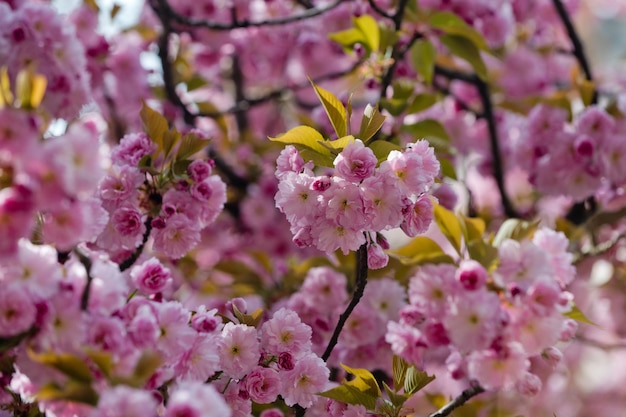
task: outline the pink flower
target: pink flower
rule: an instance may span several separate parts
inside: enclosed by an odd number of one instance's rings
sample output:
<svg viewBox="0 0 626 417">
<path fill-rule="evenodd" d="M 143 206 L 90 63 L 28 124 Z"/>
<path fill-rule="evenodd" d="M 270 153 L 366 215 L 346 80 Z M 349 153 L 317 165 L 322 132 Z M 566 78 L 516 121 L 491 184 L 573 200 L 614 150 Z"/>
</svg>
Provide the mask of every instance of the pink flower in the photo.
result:
<svg viewBox="0 0 626 417">
<path fill-rule="evenodd" d="M 136 167 L 143 156 L 151 154 L 156 150 L 156 146 L 145 133 L 141 132 L 139 133 L 131 133 L 124 136 L 121 140 L 119 145 L 112 151 L 112 161 L 118 165 L 128 165 Z"/>
<path fill-rule="evenodd" d="M 353 230 L 358 230 L 364 227 L 366 222 L 363 200 L 360 189 L 358 186 L 344 180 L 336 179 L 330 189 L 325 192 L 324 196 L 327 202 L 325 213 L 326 218 L 345 228 Z"/>
<path fill-rule="evenodd" d="M 255 328 L 246 325 L 229 322 L 223 327 L 221 338 L 218 342 L 218 353 L 223 371 L 229 376 L 236 379 L 240 379 L 253 369 L 257 365 L 260 355 L 260 345 L 257 336 L 257 332 Z"/>
<path fill-rule="evenodd" d="M 460 351 L 467 353 L 476 350 L 488 348 L 498 333 L 500 322 L 500 302 L 498 297 L 495 293 L 484 290 L 476 290 L 476 291 L 460 293 L 455 297 L 453 302 L 448 308 L 443 320 L 446 329 L 451 340 Z"/>
<path fill-rule="evenodd" d="M 410 237 L 414 237 L 419 234 L 427 231 L 434 218 L 434 207 L 431 199 L 427 194 L 422 194 L 412 206 L 408 208 L 404 217 L 404 220 L 401 225 L 402 230 Z"/>
<path fill-rule="evenodd" d="M 304 161 L 297 150 L 294 145 L 287 145 L 280 153 L 279 157 L 277 159 L 277 166 L 275 174 L 278 179 L 282 178 L 286 174 L 291 172 L 296 173 L 300 173 L 304 167 Z"/>
<path fill-rule="evenodd" d="M 376 231 L 387 230 L 399 226 L 403 219 L 402 211 L 404 207 L 402 195 L 396 185 L 396 181 L 393 176 L 381 174 L 365 179 L 361 184 L 360 188 L 369 229 Z"/>
<path fill-rule="evenodd" d="M 481 264 L 473 260 L 463 260 L 455 274 L 456 279 L 460 282 L 463 287 L 468 290 L 477 290 L 485 285 L 488 277 L 487 272 Z"/>
<path fill-rule="evenodd" d="M 268 353 L 272 355 L 278 355 L 283 352 L 289 352 L 296 359 L 311 351 L 311 339 L 312 331 L 310 327 L 302 322 L 298 315 L 294 311 L 283 308 L 274 313 L 273 317 L 261 326 L 261 341 L 263 349 Z"/>
<path fill-rule="evenodd" d="M 413 327 L 407 326 L 390 320 L 387 324 L 387 332 L 385 336 L 385 341 L 390 344 L 393 352 L 407 361 L 412 364 L 421 365 L 423 357 L 424 350 L 427 346 L 425 338 L 419 330 Z"/>
<path fill-rule="evenodd" d="M 217 331 L 221 331 L 222 327 L 223 327 L 222 320 L 219 316 L 216 315 L 218 309 L 214 309 L 207 311 L 205 306 L 201 305 L 193 316 L 191 320 L 191 325 L 196 331 L 204 333 L 211 333 Z"/>
<path fill-rule="evenodd" d="M 312 231 L 313 238 L 318 240 L 315 245 L 318 249 L 327 253 L 331 253 L 340 248 L 345 256 L 351 251 L 355 251 L 367 241 L 362 230 L 356 230 L 339 225 L 335 222 L 330 220 L 320 220 Z"/>
<path fill-rule="evenodd" d="M 367 245 L 368 260 L 368 269 L 379 269 L 383 268 L 387 265 L 389 258 L 382 248 L 382 247 L 375 243 L 371 243 Z"/>
<path fill-rule="evenodd" d="M 199 243 L 200 239 L 200 233 L 196 225 L 186 216 L 182 214 L 174 214 L 166 220 L 165 227 L 154 232 L 154 249 L 165 254 L 167 256 L 176 259 L 183 257 L 189 251 Z"/>
<path fill-rule="evenodd" d="M 334 159 L 335 174 L 344 179 L 354 183 L 358 183 L 373 174 L 378 161 L 372 150 L 366 147 L 360 139 L 356 139 L 345 147 L 339 155 Z"/>
<path fill-rule="evenodd" d="M 216 336 L 205 333 L 201 333 L 196 336 L 192 344 L 182 355 L 174 366 L 176 375 L 178 380 L 186 380 L 205 381 L 220 369 L 219 357 L 217 353 L 216 341 Z"/>
<path fill-rule="evenodd" d="M 37 311 L 33 301 L 22 286 L 4 284 L 0 295 L 0 336 L 3 337 L 13 336 L 26 331 L 34 324 Z"/>
<path fill-rule="evenodd" d="M 529 362 L 523 349 L 518 343 L 510 343 L 501 348 L 499 352 L 491 349 L 473 352 L 468 358 L 468 369 L 469 377 L 476 380 L 487 390 L 491 390 L 512 388 L 518 380 L 524 376 L 529 366 Z"/>
<path fill-rule="evenodd" d="M 156 409 L 158 404 L 151 393 L 147 391 L 133 388 L 123 385 L 118 385 L 110 389 L 105 390 L 101 395 L 99 400 L 97 409 L 93 415 L 95 417 L 117 417 L 121 416 L 134 417 L 157 417 Z"/>
<path fill-rule="evenodd" d="M 276 370 L 259 366 L 257 366 L 246 376 L 245 383 L 246 390 L 253 401 L 260 404 L 268 404 L 274 402 L 280 393 L 281 387 L 281 378 Z"/>
<path fill-rule="evenodd" d="M 368 306 L 372 309 L 382 318 L 386 321 L 398 319 L 400 310 L 406 305 L 406 297 L 404 287 L 395 280 L 388 278 L 380 278 L 382 279 L 369 280 L 364 292 L 361 303 Z"/>
<path fill-rule="evenodd" d="M 422 313 L 428 316 L 439 317 L 443 316 L 448 306 L 448 297 L 456 293 L 459 284 L 455 280 L 456 267 L 446 264 L 440 264 L 438 265 L 425 265 L 421 267 L 410 281 L 408 292 L 410 303 L 420 309 Z"/>
<path fill-rule="evenodd" d="M 297 361 L 293 370 L 284 372 L 283 383 L 281 394 L 288 406 L 294 406 L 296 403 L 305 408 L 309 407 L 313 404 L 316 393 L 323 391 L 327 384 L 330 372 L 325 363 L 322 359 L 313 354 L 309 354 Z"/>
<path fill-rule="evenodd" d="M 209 163 L 202 160 L 195 160 L 188 166 L 187 171 L 190 179 L 195 182 L 200 182 L 204 180 L 209 177 L 212 171 L 212 165 Z"/>
<path fill-rule="evenodd" d="M 133 267 L 130 274 L 133 284 L 143 293 L 149 295 L 163 291 L 168 284 L 172 282 L 171 274 L 169 269 L 165 268 L 158 259 L 153 257 L 139 265 Z"/>
<path fill-rule="evenodd" d="M 259 417 L 285 417 L 283 412 L 280 409 L 276 408 L 269 408 L 271 409 L 266 409 L 262 411 Z"/>
<path fill-rule="evenodd" d="M 180 383 L 170 394 L 169 399 L 165 410 L 164 417 L 230 417 L 232 413 L 223 396 L 219 394 L 213 386 L 199 382 L 192 381 Z"/>
</svg>

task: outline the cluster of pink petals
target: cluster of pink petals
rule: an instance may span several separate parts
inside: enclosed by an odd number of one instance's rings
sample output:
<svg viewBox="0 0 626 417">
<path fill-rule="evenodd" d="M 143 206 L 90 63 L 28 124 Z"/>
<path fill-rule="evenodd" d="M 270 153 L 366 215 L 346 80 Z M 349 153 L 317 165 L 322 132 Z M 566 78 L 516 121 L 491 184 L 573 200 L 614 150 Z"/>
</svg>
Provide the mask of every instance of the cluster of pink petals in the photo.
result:
<svg viewBox="0 0 626 417">
<path fill-rule="evenodd" d="M 489 274 L 480 263 L 472 260 L 464 260 L 457 266 L 449 264 L 427 265 L 420 268 L 410 281 L 408 291 L 409 304 L 399 311 L 400 321 L 389 321 L 385 338 L 394 353 L 417 365 L 424 365 L 431 350 L 448 356 L 446 363 L 451 376 L 456 379 L 466 378 L 477 381 L 487 390 L 516 388 L 523 394 L 533 394 L 539 391 L 541 380 L 530 371 L 530 359 L 544 357 L 545 352 L 557 350 L 554 346 L 557 342 L 570 340 L 575 329 L 575 322 L 563 314 L 571 309 L 571 294 L 564 289 L 573 280 L 575 273 L 571 254 L 567 252 L 567 239 L 563 234 L 547 229 L 539 229 L 531 239 L 517 241 L 506 238 L 499 247 L 499 265 Z"/>
<path fill-rule="evenodd" d="M 309 164 L 305 164 L 295 147 L 287 146 L 278 158 L 276 175 L 279 180 L 278 191 L 275 197 L 277 206 L 286 216 L 290 224 L 294 242 L 301 247 L 312 246 L 329 254 L 340 248 L 344 255 L 368 242 L 371 268 L 380 268 L 386 265 L 388 259 L 382 250 L 387 243 L 373 237 L 380 231 L 400 227 L 410 236 L 424 232 L 432 220 L 432 203 L 427 193 L 439 172 L 439 164 L 432 149 L 424 139 L 410 145 L 402 152 L 393 150 L 378 167 L 378 161 L 372 150 L 366 147 L 361 140 L 357 139 L 348 144 L 334 161 L 335 169 L 333 175 L 316 175 Z"/>
</svg>

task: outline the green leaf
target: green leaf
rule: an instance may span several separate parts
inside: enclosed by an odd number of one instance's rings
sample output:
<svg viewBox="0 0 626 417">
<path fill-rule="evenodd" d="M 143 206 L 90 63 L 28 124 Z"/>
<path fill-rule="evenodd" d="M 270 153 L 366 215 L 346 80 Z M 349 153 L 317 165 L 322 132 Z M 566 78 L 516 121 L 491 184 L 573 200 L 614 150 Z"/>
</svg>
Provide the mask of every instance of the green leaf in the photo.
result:
<svg viewBox="0 0 626 417">
<path fill-rule="evenodd" d="M 210 139 L 204 139 L 200 138 L 194 133 L 188 133 L 183 136 L 175 158 L 178 160 L 186 159 L 207 147 L 210 142 Z"/>
<path fill-rule="evenodd" d="M 402 149 L 401 147 L 392 143 L 387 141 L 378 140 L 370 143 L 368 146 L 373 151 L 379 162 L 386 161 L 389 154 L 392 150 L 401 151 Z"/>
<path fill-rule="evenodd" d="M 366 409 L 371 410 L 375 409 L 377 397 L 373 397 L 367 393 L 363 392 L 352 386 L 346 385 L 342 385 L 317 394 L 323 397 L 333 399 L 337 401 L 353 405 L 363 405 Z"/>
<path fill-rule="evenodd" d="M 427 85 L 431 85 L 434 74 L 434 70 L 436 55 L 436 49 L 430 41 L 426 39 L 420 39 L 411 46 L 410 52 L 411 60 L 415 69 L 422 77 Z"/>
<path fill-rule="evenodd" d="M 304 161 L 312 161 L 315 166 L 333 167 L 334 166 L 333 162 L 335 158 L 330 155 L 322 155 L 322 154 L 304 147 L 303 149 L 299 149 L 299 152 Z"/>
<path fill-rule="evenodd" d="M 565 316 L 576 321 L 581 323 L 588 324 L 598 327 L 598 325 L 592 321 L 587 318 L 585 314 L 581 311 L 577 305 L 573 304 L 571 311 L 564 313 L 564 317 Z"/>
<path fill-rule="evenodd" d="M 52 367 L 76 381 L 85 383 L 89 383 L 94 379 L 91 371 L 85 361 L 77 356 L 67 353 L 56 353 L 52 352 L 44 353 L 37 353 L 29 349 L 28 356 L 32 361 Z"/>
<path fill-rule="evenodd" d="M 444 35 L 440 37 L 440 41 L 445 45 L 452 54 L 468 62 L 472 66 L 478 77 L 485 81 L 487 80 L 487 68 L 482 58 L 478 49 L 474 43 L 465 37 L 457 35 Z"/>
<path fill-rule="evenodd" d="M 338 138 L 343 137 L 347 135 L 347 123 L 348 123 L 346 110 L 340 100 L 329 91 L 323 88 L 318 86 L 309 78 L 310 81 L 318 97 L 321 102 L 330 121 Z"/>
<path fill-rule="evenodd" d="M 430 139 L 434 138 L 439 139 L 447 145 L 450 141 L 450 137 L 441 123 L 434 119 L 425 119 L 413 124 L 403 126 L 402 130 L 412 135 L 417 138 L 421 138 Z"/>
<path fill-rule="evenodd" d="M 112 373 L 114 367 L 112 354 L 108 352 L 103 351 L 87 350 L 86 354 L 98 367 L 101 372 L 108 378 Z"/>
<path fill-rule="evenodd" d="M 62 400 L 78 402 L 96 406 L 98 402 L 99 397 L 97 393 L 91 385 L 76 381 L 69 381 L 64 386 L 60 386 L 54 383 L 50 383 L 45 385 L 37 392 L 36 396 L 37 400 L 49 401 L 56 400 Z"/>
<path fill-rule="evenodd" d="M 481 264 L 487 271 L 491 271 L 497 267 L 499 254 L 497 248 L 488 243 L 481 240 L 475 240 L 466 244 L 468 252 L 471 258 L 475 260 Z"/>
<path fill-rule="evenodd" d="M 381 98 L 379 103 L 382 108 L 388 112 L 393 116 L 396 117 L 403 113 L 406 109 L 408 105 L 407 99 L 403 99 L 391 98 L 392 99 L 385 98 Z"/>
<path fill-rule="evenodd" d="M 372 16 L 366 14 L 361 16 L 360 16 L 353 19 L 356 28 L 360 30 L 363 34 L 365 39 L 365 45 L 371 52 L 378 51 L 380 46 L 380 31 L 376 21 Z"/>
<path fill-rule="evenodd" d="M 512 239 L 518 241 L 531 237 L 537 229 L 539 225 L 539 221 L 529 222 L 517 219 L 507 219 L 500 227 L 493 241 L 493 246 L 499 247 L 505 239 Z"/>
<path fill-rule="evenodd" d="M 377 106 L 372 106 L 369 103 L 364 110 L 363 116 L 360 127 L 357 137 L 367 144 L 370 138 L 372 138 L 380 129 L 383 125 L 386 117 L 381 114 L 378 110 Z"/>
<path fill-rule="evenodd" d="M 450 35 L 457 35 L 468 39 L 478 48 L 484 50 L 488 50 L 488 46 L 483 36 L 471 26 L 465 22 L 462 18 L 455 14 L 450 12 L 436 12 L 430 16 L 428 22 L 431 26 L 440 30 Z"/>
<path fill-rule="evenodd" d="M 348 52 L 352 49 L 355 44 L 360 43 L 366 45 L 368 41 L 365 35 L 362 31 L 357 28 L 351 28 L 349 29 L 329 34 L 329 38 L 339 44 Z"/>
<path fill-rule="evenodd" d="M 429 108 L 433 105 L 439 101 L 440 96 L 436 93 L 433 94 L 429 93 L 422 93 L 415 96 L 411 101 L 408 107 L 407 112 L 408 114 L 412 114 L 421 112 Z"/>
<path fill-rule="evenodd" d="M 403 386 L 407 370 L 409 366 L 407 362 L 402 358 L 396 355 L 394 355 L 392 359 L 392 368 L 394 387 L 397 388 Z"/>
<path fill-rule="evenodd" d="M 406 377 L 404 383 L 404 389 L 405 393 L 411 395 L 417 392 L 426 386 L 435 379 L 435 375 L 431 376 L 426 373 L 426 372 L 418 370 L 413 366 L 412 366 L 407 369 Z"/>
<path fill-rule="evenodd" d="M 18 72 L 16 79 L 16 97 L 20 104 L 20 107 L 26 109 L 36 109 L 40 104 L 43 99 L 46 90 L 47 80 L 45 76 L 36 73 L 32 65 L 30 65 Z"/>
<path fill-rule="evenodd" d="M 448 263 L 453 264 L 454 260 L 447 254 L 443 250 L 436 242 L 429 238 L 424 236 L 417 236 L 411 240 L 408 244 L 397 249 L 388 251 L 389 255 L 399 260 L 402 264 L 409 265 L 413 265 L 427 263 Z"/>
<path fill-rule="evenodd" d="M 267 137 L 272 141 L 287 144 L 300 145 L 305 147 L 322 155 L 330 156 L 330 152 L 320 143 L 325 141 L 324 137 L 318 131 L 311 127 L 302 125 L 291 129 L 287 132 L 276 137 Z"/>
<path fill-rule="evenodd" d="M 380 389 L 376 380 L 372 373 L 366 369 L 355 368 L 351 368 L 341 363 L 342 368 L 355 377 L 353 380 L 345 382 L 346 385 L 351 386 L 375 398 L 380 397 L 381 393 Z"/>
<path fill-rule="evenodd" d="M 347 146 L 355 140 L 354 136 L 348 135 L 335 140 L 327 141 L 322 142 L 322 144 L 330 149 L 333 154 L 341 151 Z"/>
<path fill-rule="evenodd" d="M 437 203 L 434 208 L 434 214 L 435 220 L 440 229 L 456 250 L 456 251 L 460 253 L 461 247 L 462 234 L 463 234 L 460 222 L 456 215 Z"/>
<path fill-rule="evenodd" d="M 453 180 L 457 179 L 455 168 L 453 164 L 450 159 L 446 158 L 439 158 L 440 168 L 441 173 L 444 177 L 449 178 Z"/>
<path fill-rule="evenodd" d="M 486 227 L 484 220 L 478 217 L 473 218 L 460 215 L 459 218 L 461 220 L 461 224 L 466 242 L 471 242 L 479 240 L 483 241 L 483 238 Z"/>
<path fill-rule="evenodd" d="M 383 386 L 391 403 L 394 407 L 399 408 L 410 398 L 410 396 L 406 394 L 400 394 L 396 392 L 389 387 L 386 382 L 383 381 Z"/>
<path fill-rule="evenodd" d="M 171 153 L 179 142 L 181 138 L 181 134 L 175 129 L 173 129 L 165 132 L 162 137 L 162 141 L 163 147 L 162 147 L 164 154 L 164 158 L 168 158 Z"/>
<path fill-rule="evenodd" d="M 144 131 L 158 147 L 158 152 L 163 150 L 163 137 L 169 129 L 167 120 L 159 113 L 150 107 L 142 100 L 142 107 L 140 111 L 140 115 Z"/>
</svg>

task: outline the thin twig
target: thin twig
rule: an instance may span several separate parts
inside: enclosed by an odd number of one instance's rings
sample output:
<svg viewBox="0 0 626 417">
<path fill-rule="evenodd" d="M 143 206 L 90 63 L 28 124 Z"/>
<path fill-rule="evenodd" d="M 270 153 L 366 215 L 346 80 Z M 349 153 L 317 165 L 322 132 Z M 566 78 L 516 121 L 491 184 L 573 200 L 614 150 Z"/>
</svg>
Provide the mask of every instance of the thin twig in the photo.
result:
<svg viewBox="0 0 626 417">
<path fill-rule="evenodd" d="M 129 257 L 119 264 L 120 271 L 124 271 L 134 265 L 134 264 L 142 253 L 145 245 L 150 235 L 152 228 L 151 221 L 152 223 L 152 218 L 148 217 L 145 222 L 146 229 L 143 235 L 142 242 Z"/>
<path fill-rule="evenodd" d="M 78 257 L 79 260 L 83 265 L 85 267 L 87 280 L 81 296 L 81 302 L 80 306 L 82 311 L 86 311 L 88 307 L 89 303 L 90 291 L 91 284 L 93 279 L 91 275 L 92 262 L 90 258 L 81 251 L 81 250 L 77 248 L 73 251 Z"/>
<path fill-rule="evenodd" d="M 471 387 L 465 390 L 458 396 L 451 401 L 435 412 L 430 414 L 429 417 L 445 417 L 449 415 L 456 409 L 460 407 L 465 404 L 468 400 L 477 395 L 486 391 L 479 384 L 473 384 Z"/>
<path fill-rule="evenodd" d="M 364 292 L 365 287 L 367 283 L 368 267 L 367 245 L 363 244 L 356 252 L 356 285 L 352 299 L 344 312 L 340 317 L 330 340 L 329 341 L 326 349 L 321 357 L 325 362 L 329 358 L 338 341 L 341 332 L 347 320 L 356 306 L 359 302 Z"/>
<path fill-rule="evenodd" d="M 382 78 L 381 82 L 380 95 L 381 99 L 386 98 L 386 92 L 392 81 L 398 62 L 402 59 L 404 54 L 409 49 L 405 49 L 401 51 L 398 42 L 393 46 L 391 54 L 392 62 L 386 70 Z M 396 32 L 400 31 L 404 17 L 405 10 L 408 0 L 400 0 L 396 11 L 391 18 L 393 19 Z"/>
<path fill-rule="evenodd" d="M 342 3 L 347 2 L 352 0 L 337 0 L 324 8 L 310 8 L 299 14 L 285 17 L 256 21 L 242 20 L 238 19 L 232 23 L 225 23 L 213 22 L 205 20 L 197 20 L 183 16 L 174 11 L 168 3 L 164 1 L 159 2 L 163 5 L 164 11 L 169 15 L 171 19 L 182 25 L 189 27 L 210 29 L 212 30 L 227 31 L 238 28 L 275 26 L 279 26 L 304 20 L 321 15 L 336 8 Z"/>
<path fill-rule="evenodd" d="M 573 53 L 582 69 L 586 79 L 587 80 L 592 82 L 593 78 L 590 67 L 584 49 L 584 47 L 568 13 L 561 0 L 553 0 L 554 6 L 565 28 L 574 48 Z M 598 99 L 597 91 L 594 89 L 591 104 L 596 104 Z"/>
<path fill-rule="evenodd" d="M 376 2 L 375 0 L 368 0 L 368 2 L 371 8 L 377 13 L 381 16 L 389 19 L 393 19 L 393 16 L 386 11 L 381 8 Z"/>
<path fill-rule="evenodd" d="M 437 65 L 435 67 L 435 73 L 439 75 L 473 84 L 478 90 L 481 99 L 483 110 L 482 114 L 487 122 L 491 147 L 493 172 L 501 199 L 502 204 L 505 214 L 509 217 L 517 218 L 519 216 L 512 204 L 506 192 L 504 182 L 504 172 L 503 168 L 495 118 L 490 92 L 488 84 L 473 73 L 468 73 L 454 70 Z"/>
<path fill-rule="evenodd" d="M 580 39 L 569 15 L 561 0 L 553 0 L 553 4 L 566 30 L 574 49 L 573 53 L 577 60 L 585 76 L 586 80 L 593 82 L 593 78 L 590 67 L 584 49 L 584 47 Z M 597 206 L 593 196 L 584 201 L 575 203 L 566 215 L 566 219 L 577 225 L 584 223 L 596 211 Z M 598 98 L 598 92 L 594 85 L 593 93 L 591 100 L 591 104 L 597 104 Z"/>
</svg>

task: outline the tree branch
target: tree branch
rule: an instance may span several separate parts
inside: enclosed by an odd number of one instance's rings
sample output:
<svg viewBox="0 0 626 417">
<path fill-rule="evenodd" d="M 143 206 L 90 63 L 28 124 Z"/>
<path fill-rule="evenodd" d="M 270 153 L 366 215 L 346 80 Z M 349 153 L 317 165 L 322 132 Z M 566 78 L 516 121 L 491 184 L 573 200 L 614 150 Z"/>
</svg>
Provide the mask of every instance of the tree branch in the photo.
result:
<svg viewBox="0 0 626 417">
<path fill-rule="evenodd" d="M 259 21 L 239 20 L 229 23 L 212 22 L 205 20 L 197 20 L 183 16 L 174 11 L 166 1 L 160 1 L 165 12 L 171 19 L 184 26 L 196 28 L 204 28 L 213 30 L 226 31 L 238 28 L 269 26 L 277 26 L 304 20 L 321 15 L 338 7 L 341 3 L 350 1 L 352 0 L 337 0 L 325 7 L 321 8 L 309 8 L 297 15 Z"/>
<path fill-rule="evenodd" d="M 356 285 L 352 299 L 344 312 L 340 317 L 330 340 L 325 351 L 321 357 L 325 361 L 327 361 L 338 341 L 341 332 L 347 320 L 356 306 L 359 302 L 363 294 L 367 282 L 368 268 L 367 245 L 363 244 L 356 252 Z"/>
<path fill-rule="evenodd" d="M 584 50 L 584 47 L 574 27 L 571 19 L 561 0 L 553 0 L 554 6 L 565 28 L 574 48 L 573 53 L 584 73 L 586 80 L 593 81 L 591 70 Z M 597 104 L 598 96 L 596 89 L 594 88 L 591 104 Z"/>
<path fill-rule="evenodd" d="M 148 217 L 144 223 L 146 228 L 142 239 L 142 243 L 138 246 L 132 254 L 121 263 L 119 265 L 120 271 L 122 272 L 126 270 L 132 266 L 137 260 L 142 253 L 145 245 L 150 235 L 152 228 L 151 221 L 152 223 L 152 218 Z"/>
<path fill-rule="evenodd" d="M 445 417 L 449 415 L 456 409 L 460 407 L 465 404 L 468 400 L 477 395 L 486 391 L 479 385 L 475 383 L 465 390 L 458 396 L 437 411 L 429 415 L 429 417 Z"/>
<path fill-rule="evenodd" d="M 482 116 L 487 120 L 492 156 L 493 174 L 496 181 L 505 214 L 509 217 L 519 218 L 519 216 L 512 204 L 506 192 L 504 182 L 504 173 L 502 163 L 496 124 L 491 97 L 488 84 L 481 79 L 476 74 L 462 72 L 435 65 L 435 73 L 446 77 L 450 79 L 460 80 L 475 85 L 478 90 L 481 100 L 483 108 Z"/>
<path fill-rule="evenodd" d="M 553 4 L 566 30 L 574 49 L 573 53 L 577 60 L 585 76 L 586 80 L 593 82 L 593 77 L 591 71 L 584 49 L 584 47 L 574 27 L 571 19 L 561 0 L 553 0 Z M 585 201 L 575 203 L 566 215 L 566 219 L 577 225 L 584 223 L 595 211 L 597 207 L 594 197 L 590 197 Z M 591 104 L 597 104 L 598 98 L 598 92 L 594 85 L 594 88 L 591 100 Z"/>
<path fill-rule="evenodd" d="M 381 16 L 390 19 L 394 20 L 394 17 L 386 11 L 381 8 L 376 2 L 375 0 L 368 0 L 368 2 L 371 8 L 377 13 Z"/>
<path fill-rule="evenodd" d="M 90 289 L 93 277 L 91 275 L 92 262 L 90 258 L 83 253 L 77 248 L 73 251 L 78 257 L 79 260 L 83 265 L 85 267 L 87 280 L 81 296 L 81 302 L 80 306 L 82 311 L 86 311 L 89 303 Z"/>
</svg>

